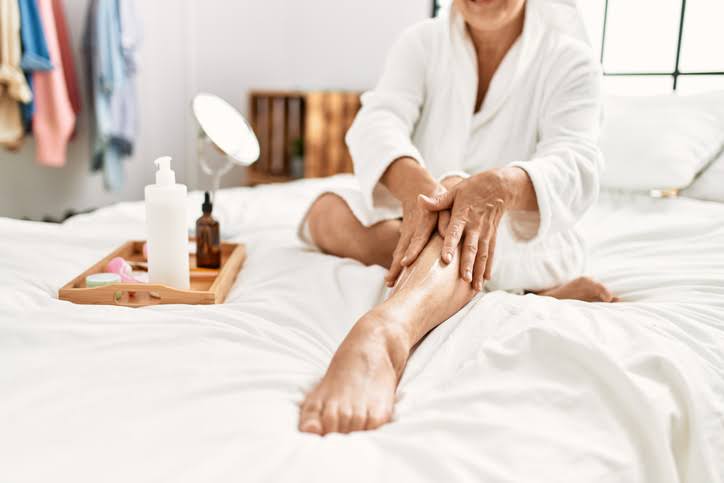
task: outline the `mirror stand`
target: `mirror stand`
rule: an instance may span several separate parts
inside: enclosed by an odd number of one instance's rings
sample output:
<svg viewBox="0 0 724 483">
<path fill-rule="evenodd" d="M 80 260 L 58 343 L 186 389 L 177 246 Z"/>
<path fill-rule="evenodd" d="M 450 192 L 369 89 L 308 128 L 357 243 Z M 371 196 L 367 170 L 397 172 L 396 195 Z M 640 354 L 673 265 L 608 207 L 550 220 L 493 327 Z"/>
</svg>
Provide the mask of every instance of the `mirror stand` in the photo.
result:
<svg viewBox="0 0 724 483">
<path fill-rule="evenodd" d="M 212 186 L 210 191 L 212 203 L 215 199 L 216 191 L 220 188 L 221 178 L 229 172 L 235 164 L 232 159 L 222 151 L 216 145 L 204 132 L 200 130 L 197 143 L 197 158 L 204 174 L 212 177 Z M 223 162 L 211 161 L 209 156 L 205 153 L 207 149 L 215 149 L 222 158 L 223 156 Z"/>
</svg>

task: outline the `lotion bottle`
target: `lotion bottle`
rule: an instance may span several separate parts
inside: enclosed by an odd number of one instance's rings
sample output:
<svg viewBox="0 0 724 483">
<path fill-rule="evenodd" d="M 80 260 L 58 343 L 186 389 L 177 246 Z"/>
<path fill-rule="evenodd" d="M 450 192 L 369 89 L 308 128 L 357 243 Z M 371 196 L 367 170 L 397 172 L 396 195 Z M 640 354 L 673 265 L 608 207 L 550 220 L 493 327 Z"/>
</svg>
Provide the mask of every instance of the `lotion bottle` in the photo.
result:
<svg viewBox="0 0 724 483">
<path fill-rule="evenodd" d="M 175 183 L 175 173 L 170 167 L 171 157 L 161 157 L 154 161 L 156 168 L 156 183 L 145 187 L 145 199 L 148 251 L 148 270 L 150 283 L 157 283 L 180 289 L 189 289 L 190 283 L 186 203 L 187 193 L 187 186 Z"/>
</svg>

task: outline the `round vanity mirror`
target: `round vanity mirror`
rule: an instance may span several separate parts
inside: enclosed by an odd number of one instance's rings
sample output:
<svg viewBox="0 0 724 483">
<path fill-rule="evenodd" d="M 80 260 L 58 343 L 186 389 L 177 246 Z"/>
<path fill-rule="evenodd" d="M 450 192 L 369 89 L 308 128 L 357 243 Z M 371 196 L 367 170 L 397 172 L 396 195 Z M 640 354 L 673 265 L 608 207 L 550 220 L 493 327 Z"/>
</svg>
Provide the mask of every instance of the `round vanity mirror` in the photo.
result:
<svg viewBox="0 0 724 483">
<path fill-rule="evenodd" d="M 208 141 L 224 153 L 232 163 L 244 166 L 248 166 L 257 160 L 260 154 L 260 149 L 258 141 L 254 133 L 242 115 L 231 105 L 217 96 L 205 93 L 200 93 L 193 98 L 193 113 Z"/>
</svg>

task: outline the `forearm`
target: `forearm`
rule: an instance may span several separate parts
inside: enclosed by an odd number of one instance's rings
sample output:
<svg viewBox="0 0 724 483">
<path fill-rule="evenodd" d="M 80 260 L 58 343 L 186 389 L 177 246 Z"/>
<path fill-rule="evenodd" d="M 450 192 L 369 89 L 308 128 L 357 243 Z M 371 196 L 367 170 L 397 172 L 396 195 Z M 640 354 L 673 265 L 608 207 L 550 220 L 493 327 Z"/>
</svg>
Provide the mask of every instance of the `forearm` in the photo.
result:
<svg viewBox="0 0 724 483">
<path fill-rule="evenodd" d="M 401 157 L 392 162 L 386 170 L 380 180 L 383 185 L 402 203 L 410 202 L 415 200 L 419 194 L 424 194 L 430 196 L 437 194 L 440 189 L 440 183 L 436 181 L 428 171 L 414 159 L 409 157 Z"/>
</svg>

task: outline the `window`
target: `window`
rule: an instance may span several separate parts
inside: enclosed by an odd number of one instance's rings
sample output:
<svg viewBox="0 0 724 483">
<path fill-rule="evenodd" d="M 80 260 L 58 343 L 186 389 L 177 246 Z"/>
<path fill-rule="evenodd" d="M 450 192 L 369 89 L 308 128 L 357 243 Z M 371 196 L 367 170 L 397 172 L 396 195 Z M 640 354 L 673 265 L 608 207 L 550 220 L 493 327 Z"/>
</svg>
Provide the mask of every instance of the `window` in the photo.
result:
<svg viewBox="0 0 724 483">
<path fill-rule="evenodd" d="M 604 84 L 607 91 L 618 94 L 657 94 L 675 91 L 685 93 L 719 89 L 724 90 L 724 0 L 578 0 L 594 51 L 601 60 L 605 77 Z M 435 0 L 433 4 L 433 16 L 442 8 L 448 6 L 452 0 Z"/>
</svg>

